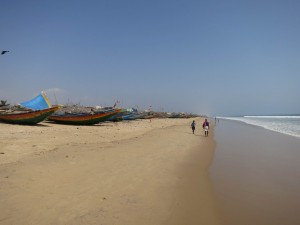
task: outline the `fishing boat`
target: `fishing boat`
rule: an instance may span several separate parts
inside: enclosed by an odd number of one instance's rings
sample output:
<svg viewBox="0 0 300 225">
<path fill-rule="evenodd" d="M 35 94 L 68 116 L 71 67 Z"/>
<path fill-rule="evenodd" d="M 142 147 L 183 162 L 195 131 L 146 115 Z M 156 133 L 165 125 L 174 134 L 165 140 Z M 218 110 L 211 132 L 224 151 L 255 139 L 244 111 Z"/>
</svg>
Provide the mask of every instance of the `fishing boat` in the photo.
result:
<svg viewBox="0 0 300 225">
<path fill-rule="evenodd" d="M 32 125 L 36 124 L 44 120 L 52 114 L 56 112 L 60 107 L 61 106 L 54 106 L 53 108 L 49 100 L 44 92 L 42 91 L 41 93 L 29 101 L 23 102 L 16 106 L 8 107 L 8 105 L 4 106 L 4 110 L 3 111 L 1 106 L 0 115 L 0 120 L 1 122 L 17 124 Z"/>
<path fill-rule="evenodd" d="M 8 111 L 4 111 L 0 112 L 0 120 L 1 122 L 17 124 L 32 125 L 34 125 L 44 120 L 59 109 L 59 106 L 49 108 L 40 110 L 28 111 L 16 111 L 12 112 Z"/>
<path fill-rule="evenodd" d="M 130 109 L 122 109 L 119 113 L 115 115 L 110 118 L 109 117 L 109 121 L 117 122 L 119 121 L 128 120 L 132 120 L 141 119 L 143 117 L 141 113 L 139 113 L 136 109 L 132 108 Z"/>
<path fill-rule="evenodd" d="M 120 112 L 122 110 L 120 109 L 110 109 L 112 110 L 108 110 L 97 112 L 93 114 L 65 114 L 61 115 L 57 114 L 55 115 L 51 115 L 48 119 L 48 120 L 56 123 L 74 125 L 93 125 L 107 120 L 114 115 Z"/>
</svg>

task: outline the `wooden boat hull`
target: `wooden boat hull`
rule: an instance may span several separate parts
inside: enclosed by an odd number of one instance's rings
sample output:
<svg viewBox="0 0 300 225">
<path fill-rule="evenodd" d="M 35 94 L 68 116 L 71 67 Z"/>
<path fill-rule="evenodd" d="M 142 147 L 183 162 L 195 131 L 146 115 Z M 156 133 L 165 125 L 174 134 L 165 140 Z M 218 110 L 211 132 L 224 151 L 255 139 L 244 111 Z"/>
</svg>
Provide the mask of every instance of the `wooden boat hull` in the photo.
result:
<svg viewBox="0 0 300 225">
<path fill-rule="evenodd" d="M 120 112 L 120 110 L 117 110 L 113 111 L 105 112 L 101 113 L 97 113 L 92 115 L 53 115 L 48 118 L 48 120 L 54 122 L 62 124 L 75 125 L 93 125 L 98 123 L 103 122 L 107 120 L 114 115 Z"/>
<path fill-rule="evenodd" d="M 0 114 L 0 121 L 2 122 L 16 124 L 33 125 L 38 123 L 44 120 L 60 108 L 61 107 L 58 106 L 54 107 L 41 110 L 31 111 L 32 112 L 16 113 L 6 113 Z"/>
</svg>

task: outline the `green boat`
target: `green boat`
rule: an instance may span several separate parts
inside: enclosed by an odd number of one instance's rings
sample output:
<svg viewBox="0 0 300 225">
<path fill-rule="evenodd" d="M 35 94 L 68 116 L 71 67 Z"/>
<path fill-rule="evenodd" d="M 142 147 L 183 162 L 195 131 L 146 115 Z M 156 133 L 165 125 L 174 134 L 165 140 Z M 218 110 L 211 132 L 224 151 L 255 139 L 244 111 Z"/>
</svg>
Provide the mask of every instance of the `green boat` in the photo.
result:
<svg viewBox="0 0 300 225">
<path fill-rule="evenodd" d="M 71 114 L 57 115 L 53 115 L 48 118 L 48 120 L 56 123 L 72 125 L 93 125 L 98 123 L 103 122 L 107 120 L 114 115 L 120 112 L 122 110 L 120 109 L 112 109 L 114 110 L 109 110 L 101 112 L 98 112 L 94 114 Z"/>
<path fill-rule="evenodd" d="M 22 112 L 23 111 L 16 112 L 12 112 L 4 111 L 0 113 L 0 121 L 2 122 L 15 124 L 34 125 L 44 120 L 59 109 L 60 107 L 58 106 L 54 106 L 56 107 L 53 107 L 41 110 L 30 111 Z"/>
</svg>

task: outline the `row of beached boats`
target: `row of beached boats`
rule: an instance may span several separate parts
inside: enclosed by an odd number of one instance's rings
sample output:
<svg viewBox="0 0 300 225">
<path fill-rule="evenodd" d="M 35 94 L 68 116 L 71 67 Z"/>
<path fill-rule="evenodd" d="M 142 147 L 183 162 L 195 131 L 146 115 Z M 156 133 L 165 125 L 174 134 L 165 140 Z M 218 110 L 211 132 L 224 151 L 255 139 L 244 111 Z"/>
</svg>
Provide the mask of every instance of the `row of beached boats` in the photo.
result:
<svg viewBox="0 0 300 225">
<path fill-rule="evenodd" d="M 84 107 L 76 105 L 72 106 L 52 106 L 44 92 L 41 93 L 33 99 L 29 101 L 21 103 L 17 106 L 10 106 L 3 102 L 0 105 L 0 120 L 1 122 L 17 124 L 33 125 L 45 121 L 53 122 L 62 124 L 77 125 L 92 125 L 107 121 L 135 120 L 138 119 L 150 119 L 155 117 L 160 118 L 180 118 L 193 117 L 197 115 L 175 113 L 153 112 L 139 112 L 135 109 L 121 109 L 113 107 L 100 108 L 94 107 Z"/>
</svg>

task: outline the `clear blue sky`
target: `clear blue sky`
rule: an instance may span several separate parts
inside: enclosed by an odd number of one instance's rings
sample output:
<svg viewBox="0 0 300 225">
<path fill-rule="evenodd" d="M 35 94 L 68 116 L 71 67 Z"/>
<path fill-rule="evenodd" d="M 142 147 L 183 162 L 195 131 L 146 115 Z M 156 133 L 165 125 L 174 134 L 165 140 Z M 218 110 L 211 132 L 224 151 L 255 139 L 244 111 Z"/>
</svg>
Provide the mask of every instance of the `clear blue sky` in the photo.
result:
<svg viewBox="0 0 300 225">
<path fill-rule="evenodd" d="M 6 55 L 0 55 L 0 98 L 8 100 L 12 103 L 22 102 L 31 98 L 41 90 L 48 90 L 49 97 L 54 101 L 54 92 L 59 103 L 63 104 L 68 101 L 88 105 L 112 105 L 118 98 L 124 107 L 137 106 L 147 109 L 150 105 L 155 109 L 163 109 L 167 111 L 183 111 L 217 115 L 288 113 L 300 113 L 300 1 L 282 0 L 239 0 L 183 1 L 104 0 L 92 1 L 88 0 L 76 1 L 0 0 L 0 50 L 11 50 Z"/>
</svg>

